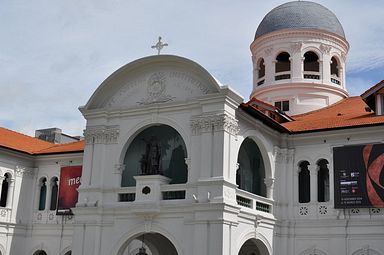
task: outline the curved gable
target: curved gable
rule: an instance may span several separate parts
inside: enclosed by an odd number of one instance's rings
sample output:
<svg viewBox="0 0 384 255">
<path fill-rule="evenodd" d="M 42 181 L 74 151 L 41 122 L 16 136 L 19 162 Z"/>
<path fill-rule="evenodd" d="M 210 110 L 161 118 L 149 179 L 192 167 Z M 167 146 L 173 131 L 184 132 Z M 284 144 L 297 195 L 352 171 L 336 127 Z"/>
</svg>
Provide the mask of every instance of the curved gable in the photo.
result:
<svg viewBox="0 0 384 255">
<path fill-rule="evenodd" d="M 198 64 L 188 59 L 171 55 L 159 55 L 142 58 L 132 62 L 120 68 L 107 78 L 98 88 L 91 97 L 85 107 L 87 109 L 99 109 L 108 108 L 112 109 L 133 108 L 148 104 L 172 102 L 181 102 L 186 100 L 200 97 L 207 94 L 219 93 L 220 87 L 216 80 L 202 67 Z"/>
</svg>

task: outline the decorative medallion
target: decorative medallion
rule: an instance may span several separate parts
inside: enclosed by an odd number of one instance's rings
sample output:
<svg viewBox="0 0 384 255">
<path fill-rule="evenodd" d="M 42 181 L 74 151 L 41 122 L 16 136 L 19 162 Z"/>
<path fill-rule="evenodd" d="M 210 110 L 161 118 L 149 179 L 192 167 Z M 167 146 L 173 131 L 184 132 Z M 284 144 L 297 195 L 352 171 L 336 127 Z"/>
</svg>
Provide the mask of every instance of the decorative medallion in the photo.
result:
<svg viewBox="0 0 384 255">
<path fill-rule="evenodd" d="M 308 207 L 304 206 L 301 206 L 299 209 L 299 214 L 303 216 L 309 215 L 308 214 L 309 212 Z"/>
<path fill-rule="evenodd" d="M 147 104 L 158 103 L 167 102 L 173 100 L 173 97 L 165 94 L 166 90 L 166 76 L 161 72 L 156 72 L 150 76 L 147 83 L 148 83 L 147 90 L 147 98 L 142 99 L 139 103 L 140 104 Z"/>
</svg>

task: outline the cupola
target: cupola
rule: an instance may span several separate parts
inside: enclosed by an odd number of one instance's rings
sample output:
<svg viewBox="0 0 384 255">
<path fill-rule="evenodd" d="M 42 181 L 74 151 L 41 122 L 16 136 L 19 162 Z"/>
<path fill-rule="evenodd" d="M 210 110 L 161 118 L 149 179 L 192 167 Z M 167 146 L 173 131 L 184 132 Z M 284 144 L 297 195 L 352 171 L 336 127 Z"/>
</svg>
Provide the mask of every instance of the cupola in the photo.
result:
<svg viewBox="0 0 384 255">
<path fill-rule="evenodd" d="M 266 15 L 258 27 L 251 47 L 253 66 L 253 90 L 250 97 L 258 99 L 276 106 L 290 115 L 294 115 L 304 113 L 322 108 L 334 103 L 348 96 L 345 84 L 345 64 L 349 46 L 345 36 L 343 28 L 336 16 L 330 10 L 319 4 L 307 1 L 296 1 L 286 3 L 275 8 Z"/>
</svg>

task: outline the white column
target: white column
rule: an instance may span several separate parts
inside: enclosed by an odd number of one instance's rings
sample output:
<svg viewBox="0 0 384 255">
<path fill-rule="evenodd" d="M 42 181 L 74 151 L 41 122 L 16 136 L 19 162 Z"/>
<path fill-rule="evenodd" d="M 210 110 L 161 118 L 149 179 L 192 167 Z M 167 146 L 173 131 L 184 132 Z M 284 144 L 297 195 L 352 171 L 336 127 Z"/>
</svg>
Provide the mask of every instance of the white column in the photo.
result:
<svg viewBox="0 0 384 255">
<path fill-rule="evenodd" d="M 317 167 L 315 166 L 311 166 L 313 167 L 309 167 L 310 173 L 310 192 L 311 190 L 310 198 L 310 202 L 312 203 L 316 203 L 318 198 L 317 195 Z"/>
<path fill-rule="evenodd" d="M 267 198 L 272 199 L 273 199 L 274 189 L 274 185 L 275 179 L 273 178 L 265 178 L 264 181 L 265 184 L 267 189 Z"/>
<path fill-rule="evenodd" d="M 291 78 L 293 82 L 300 81 L 302 80 L 302 68 L 301 58 L 300 54 L 295 54 L 290 58 L 291 60 L 291 74 L 292 74 Z"/>
<path fill-rule="evenodd" d="M 8 180 L 8 195 L 6 203 L 6 207 L 9 208 L 11 208 L 13 203 L 13 198 L 14 190 L 15 184 L 14 186 L 15 180 L 14 178 Z"/>
<path fill-rule="evenodd" d="M 265 84 L 268 85 L 272 83 L 274 83 L 275 69 L 275 61 L 272 57 L 271 55 L 267 57 L 266 57 L 264 62 L 265 66 L 266 73 L 265 74 L 265 82 L 262 86 Z"/>
<path fill-rule="evenodd" d="M 330 68 L 331 64 L 331 58 L 329 54 L 323 54 L 323 59 L 321 63 L 322 69 L 322 80 L 324 84 L 329 84 L 334 85 L 331 81 L 331 72 Z"/>
</svg>

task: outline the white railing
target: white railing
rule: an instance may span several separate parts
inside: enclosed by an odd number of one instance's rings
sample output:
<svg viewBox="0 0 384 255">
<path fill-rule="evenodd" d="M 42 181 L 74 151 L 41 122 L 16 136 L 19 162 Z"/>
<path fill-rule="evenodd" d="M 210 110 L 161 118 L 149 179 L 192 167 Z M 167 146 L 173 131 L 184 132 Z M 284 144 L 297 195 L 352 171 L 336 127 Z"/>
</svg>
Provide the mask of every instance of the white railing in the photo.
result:
<svg viewBox="0 0 384 255">
<path fill-rule="evenodd" d="M 283 71 L 285 72 L 281 72 L 275 73 L 275 81 L 290 79 L 291 79 L 291 71 Z"/>
<path fill-rule="evenodd" d="M 308 71 L 304 71 L 303 74 L 304 79 L 313 79 L 320 80 L 320 72 Z"/>
<path fill-rule="evenodd" d="M 123 187 L 119 189 L 117 193 L 118 193 L 118 201 L 121 202 L 133 202 L 135 200 L 136 188 L 137 187 Z"/>
<path fill-rule="evenodd" d="M 257 79 L 256 83 L 258 87 L 259 86 L 265 83 L 265 76 L 262 77 L 258 79 Z"/>
<path fill-rule="evenodd" d="M 260 196 L 251 193 L 237 188 L 236 193 L 236 198 L 238 205 L 255 210 L 270 213 L 274 212 L 273 211 L 273 200 Z"/>
<path fill-rule="evenodd" d="M 186 184 L 169 184 L 167 185 L 162 185 L 161 188 L 162 196 L 162 200 L 168 200 L 185 199 L 186 195 Z M 123 187 L 118 190 L 118 201 L 121 202 L 131 202 L 135 201 L 136 193 L 136 187 Z"/>
<path fill-rule="evenodd" d="M 335 75 L 332 75 L 331 78 L 331 82 L 338 85 L 341 85 L 341 79 Z"/>
<path fill-rule="evenodd" d="M 168 200 L 185 199 L 186 195 L 186 184 L 174 184 L 172 185 L 165 185 L 161 186 L 161 189 L 163 200 Z"/>
</svg>

